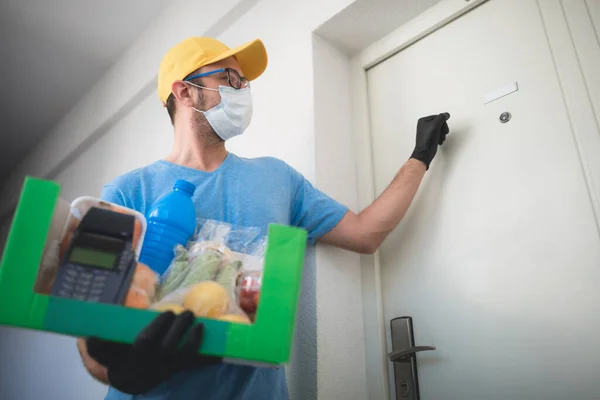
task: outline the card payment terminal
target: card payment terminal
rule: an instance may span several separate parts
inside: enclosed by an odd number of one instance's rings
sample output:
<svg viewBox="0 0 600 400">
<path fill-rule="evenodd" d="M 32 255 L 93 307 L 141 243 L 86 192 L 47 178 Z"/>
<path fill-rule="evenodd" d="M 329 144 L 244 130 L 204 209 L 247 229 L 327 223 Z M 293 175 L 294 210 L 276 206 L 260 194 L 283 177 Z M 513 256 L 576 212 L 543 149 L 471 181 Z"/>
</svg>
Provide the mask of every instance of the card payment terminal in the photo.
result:
<svg viewBox="0 0 600 400">
<path fill-rule="evenodd" d="M 127 295 L 136 265 L 135 253 L 132 247 L 132 239 L 134 230 L 135 216 L 121 213 L 98 207 L 92 207 L 88 211 L 73 234 L 70 244 L 60 265 L 53 285 L 51 295 L 93 302 L 117 304 L 123 304 Z"/>
</svg>

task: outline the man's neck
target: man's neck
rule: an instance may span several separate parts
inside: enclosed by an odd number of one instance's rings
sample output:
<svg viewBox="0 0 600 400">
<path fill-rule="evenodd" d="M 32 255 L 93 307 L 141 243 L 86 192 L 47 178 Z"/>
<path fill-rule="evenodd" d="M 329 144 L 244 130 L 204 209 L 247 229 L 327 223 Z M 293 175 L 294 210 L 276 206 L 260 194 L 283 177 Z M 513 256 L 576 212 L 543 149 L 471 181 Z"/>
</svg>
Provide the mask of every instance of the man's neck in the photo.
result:
<svg viewBox="0 0 600 400">
<path fill-rule="evenodd" d="M 176 131 L 173 148 L 171 152 L 164 160 L 190 168 L 208 172 L 214 171 L 221 165 L 228 155 L 224 142 L 208 140 L 204 137 L 188 130 L 184 131 Z"/>
</svg>

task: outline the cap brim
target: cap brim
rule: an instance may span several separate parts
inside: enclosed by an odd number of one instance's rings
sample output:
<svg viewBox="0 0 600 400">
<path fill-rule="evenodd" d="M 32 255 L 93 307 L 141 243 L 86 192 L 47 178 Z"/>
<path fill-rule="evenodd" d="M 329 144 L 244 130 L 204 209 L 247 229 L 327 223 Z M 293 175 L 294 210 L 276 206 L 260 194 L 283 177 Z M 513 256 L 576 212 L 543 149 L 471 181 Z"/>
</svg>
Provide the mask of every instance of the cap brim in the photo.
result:
<svg viewBox="0 0 600 400">
<path fill-rule="evenodd" d="M 252 41 L 223 53 L 211 60 L 211 63 L 220 61 L 233 56 L 237 59 L 243 74 L 245 78 L 251 81 L 259 77 L 266 69 L 268 62 L 268 58 L 264 43 L 259 39 Z"/>
</svg>

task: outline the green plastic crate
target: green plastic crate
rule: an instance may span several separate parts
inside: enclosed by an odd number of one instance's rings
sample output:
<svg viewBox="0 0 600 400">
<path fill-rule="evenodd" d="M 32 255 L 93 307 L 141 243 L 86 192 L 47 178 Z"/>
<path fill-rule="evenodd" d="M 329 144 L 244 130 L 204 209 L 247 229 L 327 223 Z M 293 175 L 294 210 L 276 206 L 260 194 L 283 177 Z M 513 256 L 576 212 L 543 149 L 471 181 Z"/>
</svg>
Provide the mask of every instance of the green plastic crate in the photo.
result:
<svg viewBox="0 0 600 400">
<path fill-rule="evenodd" d="M 0 324 L 51 332 L 80 337 L 94 336 L 127 343 L 132 343 L 139 331 L 158 315 L 158 311 L 135 309 L 116 305 L 93 303 L 48 296 L 34 292 L 34 286 L 60 190 L 60 185 L 56 182 L 27 177 L 15 213 L 0 267 Z M 226 357 L 231 362 L 278 365 L 289 362 L 307 237 L 305 230 L 283 225 L 273 224 L 269 226 L 260 301 L 254 324 L 248 325 L 202 318 L 197 319 L 205 324 L 204 337 L 200 353 Z"/>
</svg>

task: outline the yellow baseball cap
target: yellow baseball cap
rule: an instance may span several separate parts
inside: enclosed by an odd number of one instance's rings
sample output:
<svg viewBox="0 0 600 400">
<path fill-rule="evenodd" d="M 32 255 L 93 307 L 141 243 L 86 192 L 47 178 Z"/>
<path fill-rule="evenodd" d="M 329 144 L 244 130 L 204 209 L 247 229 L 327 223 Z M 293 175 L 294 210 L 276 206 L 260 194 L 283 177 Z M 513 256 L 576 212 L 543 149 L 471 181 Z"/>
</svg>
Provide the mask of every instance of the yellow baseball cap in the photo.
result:
<svg viewBox="0 0 600 400">
<path fill-rule="evenodd" d="M 267 52 L 261 40 L 257 39 L 235 48 L 231 49 L 221 42 L 215 39 L 207 37 L 189 37 L 171 48 L 163 58 L 161 62 L 158 77 L 158 94 L 164 105 L 172 91 L 173 81 L 181 80 L 194 71 L 202 67 L 225 59 L 232 56 L 236 58 L 246 79 L 250 81 L 256 79 L 265 71 L 268 61 Z"/>
</svg>

